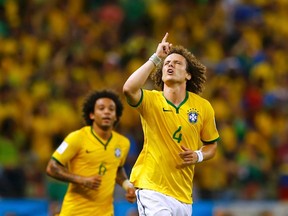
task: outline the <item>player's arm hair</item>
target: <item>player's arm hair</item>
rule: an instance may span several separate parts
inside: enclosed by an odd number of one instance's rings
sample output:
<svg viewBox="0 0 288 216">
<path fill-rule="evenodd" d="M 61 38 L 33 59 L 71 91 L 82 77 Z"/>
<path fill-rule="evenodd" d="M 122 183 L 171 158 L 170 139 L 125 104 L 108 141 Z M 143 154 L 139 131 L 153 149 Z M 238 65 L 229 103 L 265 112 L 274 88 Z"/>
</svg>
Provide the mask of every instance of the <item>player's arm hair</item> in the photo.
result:
<svg viewBox="0 0 288 216">
<path fill-rule="evenodd" d="M 48 163 L 46 170 L 47 175 L 61 181 L 74 183 L 79 184 L 81 183 L 81 176 L 78 176 L 73 174 L 68 171 L 67 167 L 64 166 L 59 162 L 53 158 L 51 158 Z"/>
</svg>

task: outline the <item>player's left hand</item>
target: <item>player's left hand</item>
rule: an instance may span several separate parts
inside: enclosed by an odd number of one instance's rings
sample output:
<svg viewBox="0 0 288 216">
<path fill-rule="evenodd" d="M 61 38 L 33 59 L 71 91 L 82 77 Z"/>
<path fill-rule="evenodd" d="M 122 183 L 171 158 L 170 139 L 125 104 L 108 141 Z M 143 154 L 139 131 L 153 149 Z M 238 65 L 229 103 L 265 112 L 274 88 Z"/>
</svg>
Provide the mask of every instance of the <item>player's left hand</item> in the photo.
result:
<svg viewBox="0 0 288 216">
<path fill-rule="evenodd" d="M 176 166 L 178 168 L 183 168 L 197 163 L 198 157 L 197 153 L 196 153 L 192 150 L 184 146 L 181 146 L 181 148 L 185 151 L 180 152 L 179 155 L 182 160 L 182 163 Z"/>
<path fill-rule="evenodd" d="M 135 188 L 133 187 L 129 187 L 126 192 L 126 195 L 125 196 L 127 201 L 131 203 L 134 203 L 136 200 Z"/>
</svg>

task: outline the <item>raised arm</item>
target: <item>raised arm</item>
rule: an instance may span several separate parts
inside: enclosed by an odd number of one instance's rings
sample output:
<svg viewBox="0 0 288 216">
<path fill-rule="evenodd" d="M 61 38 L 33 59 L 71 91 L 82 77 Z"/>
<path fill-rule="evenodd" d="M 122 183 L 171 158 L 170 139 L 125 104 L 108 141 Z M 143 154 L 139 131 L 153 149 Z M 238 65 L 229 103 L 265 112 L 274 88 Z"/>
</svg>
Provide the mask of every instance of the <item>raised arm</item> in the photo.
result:
<svg viewBox="0 0 288 216">
<path fill-rule="evenodd" d="M 161 42 L 158 46 L 156 52 L 152 55 L 148 61 L 147 61 L 130 76 L 125 83 L 123 87 L 123 92 L 127 99 L 130 105 L 136 105 L 139 101 L 141 97 L 141 89 L 144 85 L 148 78 L 150 74 L 156 66 L 157 62 L 161 62 L 161 60 L 165 58 L 169 52 L 170 48 L 173 45 L 168 42 L 167 43 L 168 33 L 166 33 Z"/>
</svg>

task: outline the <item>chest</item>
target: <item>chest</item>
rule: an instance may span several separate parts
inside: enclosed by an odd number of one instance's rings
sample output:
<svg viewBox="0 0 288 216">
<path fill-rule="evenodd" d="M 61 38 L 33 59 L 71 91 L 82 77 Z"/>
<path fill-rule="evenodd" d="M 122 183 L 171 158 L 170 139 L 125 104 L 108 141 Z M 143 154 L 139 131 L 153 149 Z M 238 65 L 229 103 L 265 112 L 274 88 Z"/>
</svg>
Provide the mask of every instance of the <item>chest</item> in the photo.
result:
<svg viewBox="0 0 288 216">
<path fill-rule="evenodd" d="M 108 164 L 114 165 L 119 164 L 121 160 L 123 157 L 124 151 L 123 147 L 116 139 L 112 139 L 108 142 L 99 141 L 93 137 L 89 137 L 86 141 L 87 142 L 83 143 L 81 148 L 77 155 L 77 160 L 82 163 L 89 166 L 98 166 L 103 163 Z"/>
<path fill-rule="evenodd" d="M 204 120 L 204 112 L 203 107 L 195 103 L 188 101 L 184 104 L 177 107 L 170 103 L 165 100 L 160 100 L 156 103 L 152 103 L 145 109 L 143 109 L 143 116 L 149 123 L 159 125 L 160 127 L 165 125 L 172 128 L 172 131 L 176 127 L 181 127 L 186 130 L 197 130 L 197 131 L 201 130 Z"/>
</svg>

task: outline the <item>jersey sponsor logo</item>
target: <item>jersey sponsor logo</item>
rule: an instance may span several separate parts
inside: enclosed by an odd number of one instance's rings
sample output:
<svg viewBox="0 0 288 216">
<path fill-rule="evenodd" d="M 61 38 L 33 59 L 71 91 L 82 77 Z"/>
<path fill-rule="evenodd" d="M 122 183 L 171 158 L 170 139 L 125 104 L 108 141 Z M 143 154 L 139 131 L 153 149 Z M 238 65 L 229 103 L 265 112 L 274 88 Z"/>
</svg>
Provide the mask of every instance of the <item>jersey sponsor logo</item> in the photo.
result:
<svg viewBox="0 0 288 216">
<path fill-rule="evenodd" d="M 167 109 L 163 108 L 163 112 L 172 112 L 172 110 L 171 109 Z"/>
<path fill-rule="evenodd" d="M 189 110 L 188 113 L 188 119 L 190 123 L 197 123 L 198 119 L 198 113 L 197 112 L 193 110 Z"/>
<path fill-rule="evenodd" d="M 121 155 L 121 149 L 119 148 L 115 148 L 115 149 L 114 153 L 117 158 L 119 158 Z"/>
</svg>

